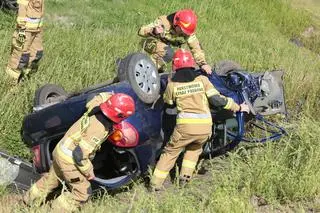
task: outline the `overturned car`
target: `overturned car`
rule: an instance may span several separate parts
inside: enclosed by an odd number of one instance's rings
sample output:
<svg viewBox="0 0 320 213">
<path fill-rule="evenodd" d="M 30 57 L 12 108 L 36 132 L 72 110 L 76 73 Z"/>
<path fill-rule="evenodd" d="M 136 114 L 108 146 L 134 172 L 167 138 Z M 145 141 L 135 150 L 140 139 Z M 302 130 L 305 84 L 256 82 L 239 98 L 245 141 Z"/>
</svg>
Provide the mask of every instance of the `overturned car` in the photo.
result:
<svg viewBox="0 0 320 213">
<path fill-rule="evenodd" d="M 152 61 L 145 55 L 141 53 L 134 53 L 119 61 L 118 67 L 118 75 L 117 79 L 74 93 L 68 94 L 60 86 L 49 84 L 45 85 L 36 91 L 33 111 L 24 118 L 22 129 L 22 136 L 25 142 L 30 145 L 34 154 L 33 163 L 35 169 L 39 174 L 48 171 L 52 161 L 52 151 L 71 125 L 80 118 L 85 111 L 85 105 L 96 93 L 105 92 L 126 93 L 134 99 L 136 106 L 136 113 L 119 124 L 113 125 L 113 132 L 102 145 L 100 151 L 97 152 L 93 162 L 94 170 L 96 177 L 92 182 L 94 188 L 104 187 L 108 189 L 118 188 L 130 182 L 140 175 L 147 173 L 148 167 L 154 165 L 160 154 L 162 148 L 170 136 L 175 124 L 175 118 L 165 113 L 162 96 L 168 81 L 168 74 L 159 74 Z M 284 129 L 265 120 L 263 115 L 270 115 L 278 113 L 286 113 L 282 82 L 283 71 L 276 71 L 253 74 L 246 73 L 235 63 L 228 61 L 223 61 L 217 65 L 214 72 L 208 76 L 211 83 L 225 96 L 231 97 L 238 103 L 246 102 L 250 107 L 250 114 L 237 113 L 236 115 L 227 111 L 217 111 L 212 109 L 214 123 L 213 128 L 213 136 L 204 146 L 203 156 L 214 155 L 225 152 L 237 146 L 240 141 L 263 142 L 277 139 L 286 133 Z M 245 138 L 245 123 L 250 122 L 256 123 L 256 127 L 270 133 L 265 138 Z M 198 75 L 207 75 L 198 69 Z M 265 125 L 258 125 L 261 121 Z"/>
</svg>

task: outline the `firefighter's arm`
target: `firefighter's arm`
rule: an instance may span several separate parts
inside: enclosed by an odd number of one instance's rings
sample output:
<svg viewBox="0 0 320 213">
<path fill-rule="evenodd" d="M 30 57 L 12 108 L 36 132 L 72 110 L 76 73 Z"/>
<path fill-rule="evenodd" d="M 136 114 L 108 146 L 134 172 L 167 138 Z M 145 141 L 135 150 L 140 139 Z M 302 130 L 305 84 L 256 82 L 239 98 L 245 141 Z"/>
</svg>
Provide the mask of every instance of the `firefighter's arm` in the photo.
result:
<svg viewBox="0 0 320 213">
<path fill-rule="evenodd" d="M 158 29 L 159 27 L 159 29 L 163 28 L 163 25 L 161 19 L 158 18 L 158 19 L 151 23 L 147 25 L 142 26 L 139 30 L 138 33 L 139 36 L 143 37 L 156 36 L 157 34 L 156 29 Z"/>
<path fill-rule="evenodd" d="M 169 83 L 166 89 L 163 97 L 164 101 L 164 105 L 165 113 L 169 115 L 176 115 L 177 113 L 176 105 L 174 101 L 173 93 L 172 89 L 172 85 Z"/>
<path fill-rule="evenodd" d="M 87 141 L 83 140 L 82 139 L 73 151 L 73 158 L 75 162 L 77 167 L 82 174 L 87 177 L 93 177 L 94 175 L 93 170 L 93 166 L 90 159 L 95 153 L 101 144 L 102 140 L 97 139 L 93 140 Z M 91 138 L 95 138 L 94 136 Z"/>
<path fill-rule="evenodd" d="M 29 0 L 18 0 L 17 3 L 19 4 L 18 9 L 19 7 L 18 11 L 17 20 L 16 18 L 17 23 L 17 27 L 20 29 L 25 29 L 26 27 L 27 7 L 28 9 Z"/>
<path fill-rule="evenodd" d="M 172 83 L 169 82 L 164 93 L 163 98 L 163 99 L 166 105 L 167 104 L 169 106 L 174 106 L 175 102 L 174 104 L 174 100 L 172 88 Z"/>
<path fill-rule="evenodd" d="M 220 94 L 218 90 L 214 87 L 208 79 L 209 78 L 203 77 L 203 81 L 205 85 L 206 95 L 210 104 L 211 105 L 216 108 L 222 108 L 228 110 L 232 110 L 230 111 L 236 112 L 240 111 L 240 106 L 235 102 L 234 102 L 232 98 L 226 97 Z"/>
<path fill-rule="evenodd" d="M 89 141 L 81 140 L 74 150 L 73 151 L 72 155 L 77 167 L 82 174 L 87 177 L 91 177 L 94 178 L 93 167 L 91 161 L 94 157 L 95 154 L 98 149 L 100 149 L 101 145 L 109 135 L 109 129 L 107 132 L 106 130 L 102 139 L 100 139 L 94 136 L 91 137 L 93 138 Z"/>
<path fill-rule="evenodd" d="M 94 177 L 93 168 L 93 166 L 89 158 L 88 150 L 82 147 L 84 146 L 80 144 L 76 146 L 72 153 L 74 161 L 76 166 L 82 174 L 86 177 Z"/>
<path fill-rule="evenodd" d="M 108 92 L 102 92 L 104 93 L 100 93 L 92 98 L 86 105 L 87 110 L 90 111 L 94 108 L 98 106 L 102 103 L 109 99 L 112 94 Z"/>
<path fill-rule="evenodd" d="M 206 58 L 205 60 L 205 55 L 203 50 L 198 39 L 195 34 L 193 34 L 187 38 L 187 43 L 192 53 L 195 60 L 199 67 L 204 66 L 202 65 L 207 65 Z"/>
<path fill-rule="evenodd" d="M 228 110 L 232 110 L 230 111 L 236 112 L 240 111 L 240 106 L 236 103 L 234 102 L 232 98 L 226 97 L 220 94 L 218 95 L 214 95 L 210 97 L 208 97 L 209 103 L 213 106 L 217 108 L 222 108 Z"/>
</svg>

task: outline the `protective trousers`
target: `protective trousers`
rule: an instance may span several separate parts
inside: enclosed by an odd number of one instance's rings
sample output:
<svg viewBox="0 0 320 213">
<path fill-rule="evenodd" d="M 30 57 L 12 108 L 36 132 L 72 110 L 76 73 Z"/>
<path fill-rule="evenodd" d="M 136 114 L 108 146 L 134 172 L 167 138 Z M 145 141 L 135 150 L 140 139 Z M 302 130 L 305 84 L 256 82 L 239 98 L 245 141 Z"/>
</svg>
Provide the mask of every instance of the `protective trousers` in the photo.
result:
<svg viewBox="0 0 320 213">
<path fill-rule="evenodd" d="M 189 129 L 183 127 L 186 125 L 177 125 L 174 130 L 169 142 L 165 147 L 164 152 L 161 156 L 157 164 L 152 177 L 151 184 L 156 188 L 160 188 L 168 175 L 170 171 L 173 167 L 180 153 L 185 149 L 182 165 L 180 173 L 180 177 L 185 180 L 190 180 L 195 170 L 197 162 L 202 151 L 202 147 L 205 142 L 210 138 L 211 133 L 205 132 L 202 135 L 200 131 L 199 134 L 190 134 L 184 129 Z"/>
<path fill-rule="evenodd" d="M 8 63 L 6 71 L 8 75 L 9 75 L 18 81 L 22 77 L 27 77 L 31 72 L 35 72 L 38 67 L 38 63 L 43 55 L 42 35 L 42 31 L 34 32 L 25 31 L 25 38 L 23 42 L 19 41 L 18 36 L 18 30 L 16 30 L 13 35 L 11 52 L 11 56 Z"/>
<path fill-rule="evenodd" d="M 155 64 L 158 69 L 163 69 L 165 65 L 169 62 L 171 62 L 173 57 L 174 51 L 170 46 L 159 40 L 158 40 L 151 38 L 147 38 L 149 39 L 145 39 L 142 41 L 143 45 L 143 49 L 149 54 L 152 60 Z"/>
<path fill-rule="evenodd" d="M 64 183 L 70 188 L 70 192 L 62 192 L 60 196 L 52 202 L 52 207 L 55 212 L 71 212 L 76 211 L 80 204 L 86 202 L 88 198 L 91 193 L 91 186 L 89 181 L 79 172 L 75 166 L 56 159 L 51 166 L 49 172 L 47 173 L 33 185 L 30 189 L 26 194 L 24 198 L 25 203 L 36 206 L 38 206 L 45 201 L 47 195 L 60 185 Z"/>
</svg>

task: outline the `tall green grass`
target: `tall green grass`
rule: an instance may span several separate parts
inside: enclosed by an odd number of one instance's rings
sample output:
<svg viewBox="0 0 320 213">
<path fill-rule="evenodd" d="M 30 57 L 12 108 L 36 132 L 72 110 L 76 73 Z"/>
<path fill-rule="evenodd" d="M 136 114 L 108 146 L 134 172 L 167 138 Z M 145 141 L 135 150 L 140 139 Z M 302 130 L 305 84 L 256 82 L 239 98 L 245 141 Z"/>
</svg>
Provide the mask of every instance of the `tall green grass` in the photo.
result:
<svg viewBox="0 0 320 213">
<path fill-rule="evenodd" d="M 198 13 L 199 19 L 198 35 L 206 52 L 208 60 L 212 64 L 227 58 L 240 62 L 244 67 L 251 71 L 261 71 L 274 68 L 286 70 L 285 83 L 288 108 L 294 112 L 297 101 L 304 101 L 304 110 L 306 114 L 319 113 L 316 106 L 318 102 L 317 95 L 320 87 L 317 83 L 319 76 L 317 71 L 320 65 L 316 55 L 305 49 L 299 49 L 289 42 L 290 37 L 298 33 L 310 24 L 310 19 L 302 12 L 291 9 L 288 5 L 276 0 L 261 1 L 251 0 L 245 2 L 238 0 L 229 1 L 223 0 L 198 2 L 194 1 L 163 1 L 160 8 L 155 1 L 47 1 L 45 37 L 44 35 L 45 55 L 38 73 L 30 80 L 19 87 L 11 88 L 1 79 L 1 93 L 0 114 L 3 114 L 0 124 L 0 145 L 13 153 L 28 157 L 29 153 L 21 141 L 20 129 L 23 116 L 31 110 L 34 90 L 47 82 L 59 84 L 68 91 L 72 91 L 110 79 L 115 75 L 115 60 L 119 57 L 123 57 L 129 52 L 141 50 L 138 44 L 140 39 L 137 35 L 137 31 L 140 25 L 150 22 L 158 15 L 167 14 L 183 7 L 192 7 Z M 1 53 L 0 62 L 4 65 L 0 68 L 3 72 L 9 54 L 11 38 L 15 18 L 2 13 L 0 18 L 3 28 L 0 33 Z"/>
<path fill-rule="evenodd" d="M 140 38 L 136 35 L 140 25 L 153 21 L 158 15 L 167 14 L 181 8 L 192 8 L 197 12 L 199 19 L 197 34 L 205 50 L 208 61 L 213 64 L 223 59 L 231 59 L 239 62 L 247 70 L 255 72 L 276 69 L 285 69 L 284 79 L 286 100 L 289 111 L 293 116 L 300 112 L 300 117 L 293 121 L 289 136 L 284 138 L 278 143 L 269 143 L 264 146 L 249 150 L 242 148 L 223 159 L 218 159 L 209 162 L 210 176 L 193 181 L 188 188 L 178 190 L 175 186 L 160 195 L 147 193 L 144 188 L 139 184 L 128 192 L 115 196 L 104 196 L 101 200 L 90 203 L 84 209 L 88 212 L 123 211 L 139 212 L 253 212 L 260 208 L 251 203 L 252 197 L 257 196 L 261 197 L 273 208 L 293 202 L 303 202 L 296 209 L 303 211 L 305 200 L 312 202 L 319 194 L 320 187 L 318 182 L 319 172 L 320 152 L 317 138 L 319 134 L 319 95 L 320 65 L 319 56 L 306 48 L 299 48 L 288 41 L 313 23 L 311 17 L 301 10 L 290 8 L 289 1 L 271 0 L 221 0 L 209 1 L 181 0 L 177 1 L 135 0 L 110 1 L 100 0 L 86 1 L 46 0 L 46 24 L 44 38 L 45 54 L 38 72 L 29 80 L 16 87 L 8 87 L 3 74 L 0 78 L 0 148 L 25 158 L 30 158 L 30 151 L 21 140 L 20 131 L 23 117 L 31 111 L 35 90 L 45 83 L 53 83 L 61 85 L 68 91 L 74 91 L 109 79 L 116 75 L 115 62 L 116 58 L 123 57 L 130 52 L 142 50 L 138 45 Z M 14 17 L 0 12 L 0 72 L 4 73 L 6 63 L 9 56 L 11 37 L 15 22 Z M 303 103 L 301 113 L 299 103 Z M 320 45 L 316 40 L 315 45 Z"/>
</svg>

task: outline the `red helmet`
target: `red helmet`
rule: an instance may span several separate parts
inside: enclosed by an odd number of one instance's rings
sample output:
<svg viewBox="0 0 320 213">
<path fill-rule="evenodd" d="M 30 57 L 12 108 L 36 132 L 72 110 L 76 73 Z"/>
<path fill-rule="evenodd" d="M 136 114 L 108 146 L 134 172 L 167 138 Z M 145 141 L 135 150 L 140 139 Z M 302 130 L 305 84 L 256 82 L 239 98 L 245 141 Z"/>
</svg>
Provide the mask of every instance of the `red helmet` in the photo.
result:
<svg viewBox="0 0 320 213">
<path fill-rule="evenodd" d="M 134 100 L 128 95 L 122 93 L 118 93 L 113 95 L 112 95 L 108 100 L 101 104 L 100 103 L 100 108 L 104 115 L 114 122 L 118 123 L 135 113 L 135 107 Z"/>
<path fill-rule="evenodd" d="M 174 17 L 173 24 L 175 26 L 179 26 L 183 32 L 187 35 L 190 35 L 194 33 L 196 29 L 197 23 L 197 17 L 195 13 L 190 9 L 187 9 L 183 10 L 177 11 Z"/>
<path fill-rule="evenodd" d="M 177 69 L 186 68 L 195 68 L 195 62 L 193 57 L 191 53 L 191 52 L 188 51 L 183 49 L 178 49 L 175 53 L 173 57 L 172 63 L 172 67 L 173 71 L 176 71 Z"/>
</svg>

